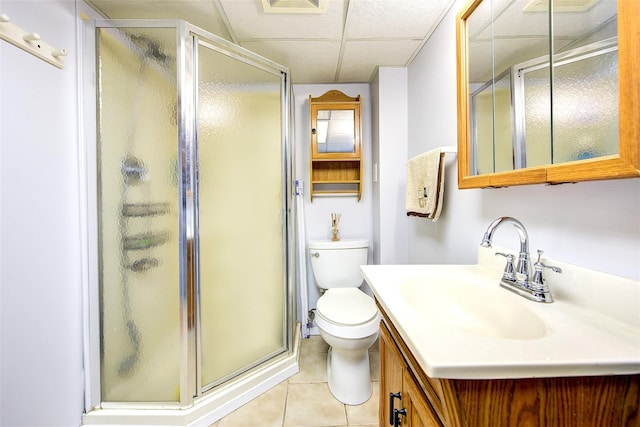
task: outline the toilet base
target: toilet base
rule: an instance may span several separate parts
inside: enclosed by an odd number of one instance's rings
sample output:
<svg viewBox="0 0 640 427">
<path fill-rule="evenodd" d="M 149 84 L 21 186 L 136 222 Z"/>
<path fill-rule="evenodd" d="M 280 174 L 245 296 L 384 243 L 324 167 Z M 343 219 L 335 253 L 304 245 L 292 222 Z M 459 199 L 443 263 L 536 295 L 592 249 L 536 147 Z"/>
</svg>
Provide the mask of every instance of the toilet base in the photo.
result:
<svg viewBox="0 0 640 427">
<path fill-rule="evenodd" d="M 327 357 L 327 376 L 329 389 L 336 399 L 345 404 L 350 405 L 359 405 L 366 402 L 372 396 L 372 387 L 370 377 L 370 370 L 368 349 L 352 350 L 336 349 L 330 346 Z"/>
</svg>

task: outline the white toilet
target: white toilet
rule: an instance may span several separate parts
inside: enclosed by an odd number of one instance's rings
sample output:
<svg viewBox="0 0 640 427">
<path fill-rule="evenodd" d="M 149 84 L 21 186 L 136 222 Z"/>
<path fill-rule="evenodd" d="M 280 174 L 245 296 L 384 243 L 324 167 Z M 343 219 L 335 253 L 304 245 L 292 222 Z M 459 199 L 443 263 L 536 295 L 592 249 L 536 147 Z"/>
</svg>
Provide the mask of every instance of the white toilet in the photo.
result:
<svg viewBox="0 0 640 427">
<path fill-rule="evenodd" d="M 368 350 L 378 337 L 380 315 L 373 299 L 359 289 L 364 279 L 358 266 L 367 264 L 368 240 L 347 240 L 337 241 L 324 240 L 308 242 L 313 273 L 317 286 L 325 291 L 317 302 L 315 319 L 321 335 L 330 347 L 327 359 L 327 374 L 329 387 L 333 395 L 341 402 L 350 405 L 358 405 L 367 401 L 372 394 Z"/>
</svg>

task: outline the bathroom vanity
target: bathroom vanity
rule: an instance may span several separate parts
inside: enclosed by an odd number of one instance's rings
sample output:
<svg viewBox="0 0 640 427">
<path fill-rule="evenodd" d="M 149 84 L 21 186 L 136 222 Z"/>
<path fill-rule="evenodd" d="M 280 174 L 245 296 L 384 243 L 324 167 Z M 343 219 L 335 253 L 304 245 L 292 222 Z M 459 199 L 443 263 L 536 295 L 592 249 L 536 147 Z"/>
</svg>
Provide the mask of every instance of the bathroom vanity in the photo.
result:
<svg viewBox="0 0 640 427">
<path fill-rule="evenodd" d="M 546 304 L 529 301 L 499 286 L 502 259 L 494 256 L 495 249 L 480 248 L 478 265 L 464 266 L 361 266 L 363 273 L 373 291 L 382 315 L 380 339 L 380 425 L 417 426 L 640 426 L 640 297 L 637 281 L 610 276 L 561 263 L 563 274 L 548 280 L 555 302 Z M 607 286 L 607 293 L 599 292 L 597 287 Z"/>
<path fill-rule="evenodd" d="M 467 380 L 432 378 L 426 374 L 382 308 L 383 317 L 380 334 L 380 393 L 379 426 L 467 426 L 471 427 L 490 426 L 640 426 L 640 416 L 638 409 L 640 375 L 621 375 L 545 378 Z M 393 410 L 400 411 L 401 415 L 395 415 Z M 392 423 L 398 417 L 397 424 Z"/>
</svg>

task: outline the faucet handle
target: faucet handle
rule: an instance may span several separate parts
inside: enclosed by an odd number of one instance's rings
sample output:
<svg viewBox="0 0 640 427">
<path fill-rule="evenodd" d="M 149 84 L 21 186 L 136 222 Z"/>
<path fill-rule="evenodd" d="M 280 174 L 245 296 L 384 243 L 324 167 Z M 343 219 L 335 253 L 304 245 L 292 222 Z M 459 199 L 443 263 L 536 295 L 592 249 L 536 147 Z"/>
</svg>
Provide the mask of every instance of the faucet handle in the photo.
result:
<svg viewBox="0 0 640 427">
<path fill-rule="evenodd" d="M 539 271 L 541 272 L 543 268 L 547 268 L 557 273 L 562 273 L 562 269 L 560 267 L 547 265 L 541 262 L 541 255 L 543 254 L 543 250 L 538 249 L 537 251 L 538 255 L 538 258 L 534 266 L 536 273 Z"/>
<path fill-rule="evenodd" d="M 515 258 L 514 254 L 508 254 L 500 252 L 496 252 L 495 255 L 499 255 L 504 257 L 508 260 L 504 270 L 503 275 L 503 280 L 514 282 L 516 280 L 516 276 L 513 263 Z"/>
<path fill-rule="evenodd" d="M 532 289 L 541 293 L 545 295 L 545 302 L 552 302 L 551 294 L 548 287 L 545 282 L 543 275 L 543 269 L 547 268 L 551 270 L 556 273 L 562 273 L 562 269 L 560 267 L 543 264 L 540 259 L 543 252 L 542 250 L 538 250 L 538 259 L 534 265 L 534 272 L 531 284 Z M 549 300 L 546 299 L 547 295 Z"/>
</svg>

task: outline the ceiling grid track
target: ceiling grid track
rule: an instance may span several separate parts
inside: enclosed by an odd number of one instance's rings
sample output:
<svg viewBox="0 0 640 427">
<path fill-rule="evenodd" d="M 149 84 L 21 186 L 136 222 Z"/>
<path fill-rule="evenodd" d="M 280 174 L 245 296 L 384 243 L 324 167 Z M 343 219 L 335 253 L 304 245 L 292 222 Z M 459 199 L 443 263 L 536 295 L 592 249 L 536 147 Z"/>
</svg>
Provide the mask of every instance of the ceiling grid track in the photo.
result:
<svg viewBox="0 0 640 427">
<path fill-rule="evenodd" d="M 350 0 L 346 0 L 344 17 L 343 21 L 342 34 L 340 49 L 334 80 L 334 83 L 339 83 L 340 72 L 341 70 L 345 48 L 346 40 L 346 28 L 349 12 Z"/>
<path fill-rule="evenodd" d="M 372 83 L 382 67 L 408 67 L 416 60 L 430 39 L 454 12 L 458 1 L 453 0 L 164 0 L 78 0 L 85 2 L 108 19 L 181 19 L 265 57 L 280 61 L 291 70 L 294 84 Z M 580 43 L 580 38 L 589 37 L 588 20 L 573 19 L 571 14 L 558 14 L 559 19 L 564 19 L 565 33 L 556 37 L 557 47 Z M 514 26 L 517 20 L 523 19 L 523 4 L 533 2 L 538 5 L 548 3 L 552 0 L 528 0 L 523 3 L 516 0 L 501 0 L 502 6 L 493 14 Z M 615 1 L 598 0 L 588 12 L 597 16 L 598 22 L 616 19 Z M 539 34 L 539 28 L 532 26 L 517 39 L 527 46 L 537 46 L 538 41 L 533 39 Z M 486 22 L 477 22 L 478 29 L 470 33 L 470 39 L 481 32 Z M 267 3 L 281 9 L 265 13 L 264 8 Z M 593 0 L 554 0 L 554 2 L 583 1 L 590 5 Z M 326 6 L 320 11 L 310 11 L 315 4 Z M 505 45 L 516 45 L 518 41 L 505 40 Z M 609 23 L 601 31 L 608 31 L 615 26 Z M 495 35 L 502 40 L 511 33 Z M 509 13 L 502 11 L 509 5 Z"/>
<path fill-rule="evenodd" d="M 444 18 L 453 6 L 455 4 L 455 0 L 450 0 L 449 4 L 443 9 L 438 17 L 423 39 L 421 44 L 419 46 L 410 57 L 404 66 L 409 66 L 422 49 L 433 33 L 437 29 L 444 19 Z"/>
<path fill-rule="evenodd" d="M 231 38 L 233 43 L 240 45 L 239 40 L 234 31 L 225 11 L 223 6 L 220 2 L 220 0 L 214 0 L 213 2 L 225 26 L 227 31 Z"/>
</svg>

